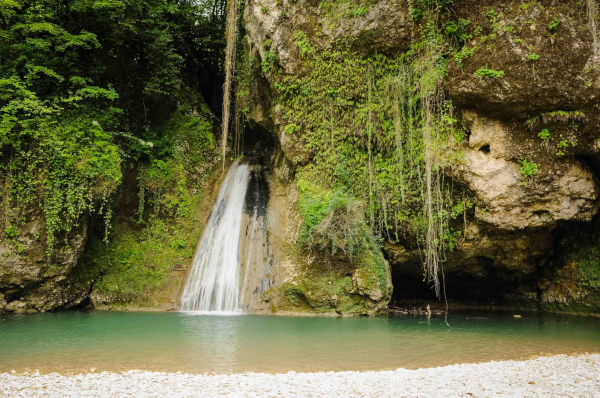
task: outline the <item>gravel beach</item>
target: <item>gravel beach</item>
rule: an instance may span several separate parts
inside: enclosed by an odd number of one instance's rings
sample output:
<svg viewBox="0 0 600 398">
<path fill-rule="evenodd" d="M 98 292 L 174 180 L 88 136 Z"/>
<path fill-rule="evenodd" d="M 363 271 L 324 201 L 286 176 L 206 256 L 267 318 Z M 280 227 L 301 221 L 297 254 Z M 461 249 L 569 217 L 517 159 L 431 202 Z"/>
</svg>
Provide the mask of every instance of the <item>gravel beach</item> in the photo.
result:
<svg viewBox="0 0 600 398">
<path fill-rule="evenodd" d="M 34 374 L 16 375 L 8 373 L 0 374 L 0 397 L 227 397 L 294 397 L 494 397 L 589 397 L 600 398 L 600 354 L 586 354 L 577 356 L 562 355 L 523 361 L 505 361 L 476 364 L 461 364 L 442 367 L 413 370 L 399 369 L 393 371 L 300 373 L 290 372 L 282 374 L 249 373 L 225 375 L 192 375 L 188 374 L 135 371 L 119 373 L 91 373 L 65 376 L 58 374 Z"/>
</svg>

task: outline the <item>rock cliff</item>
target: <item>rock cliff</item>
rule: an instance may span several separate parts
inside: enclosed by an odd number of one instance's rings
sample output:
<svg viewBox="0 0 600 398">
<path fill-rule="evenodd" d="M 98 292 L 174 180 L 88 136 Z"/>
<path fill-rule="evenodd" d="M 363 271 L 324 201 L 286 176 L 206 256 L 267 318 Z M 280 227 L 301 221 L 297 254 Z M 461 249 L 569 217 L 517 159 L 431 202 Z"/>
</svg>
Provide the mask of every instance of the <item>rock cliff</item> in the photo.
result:
<svg viewBox="0 0 600 398">
<path fill-rule="evenodd" d="M 49 250 L 45 234 L 45 218 L 37 206 L 31 206 L 23 216 L 27 221 L 18 228 L 13 229 L 9 235 L 6 231 L 0 239 L 0 312 L 31 312 L 73 307 L 84 301 L 91 287 L 91 280 L 85 274 L 81 268 L 77 266 L 83 252 L 88 234 L 88 220 L 84 217 L 73 231 L 58 242 L 52 251 L 52 257 L 48 256 Z M 1 224 L 6 214 L 0 216 Z"/>
<path fill-rule="evenodd" d="M 468 303 L 527 306 L 572 311 L 600 312 L 599 200 L 600 146 L 600 48 L 597 36 L 598 15 L 595 0 L 530 1 L 468 0 L 321 0 L 246 0 L 241 21 L 240 53 L 236 65 L 238 114 L 245 115 L 247 140 L 267 146 L 267 178 L 271 191 L 269 206 L 268 256 L 273 256 L 275 281 L 253 306 L 254 311 L 276 312 L 297 311 L 348 314 L 374 314 L 383 311 L 391 299 L 435 298 L 423 278 L 424 249 L 427 245 L 427 188 L 434 187 L 442 198 L 435 204 L 435 220 L 443 220 L 434 243 L 445 249 L 440 252 L 448 296 Z M 0 236 L 0 311 L 46 310 L 75 306 L 89 296 L 94 277 L 103 271 L 93 267 L 77 266 L 89 232 L 86 217 L 55 249 L 53 262 L 47 262 L 42 214 L 32 208 L 26 213 L 27 223 Z M 170 257 L 189 262 L 191 246 L 200 228 L 196 219 L 184 242 L 177 240 L 178 230 L 168 230 L 173 247 L 185 254 Z M 120 296 L 121 271 L 94 286 L 95 297 Z M 171 195 L 178 182 L 168 180 L 170 188 L 153 199 L 157 208 L 172 209 Z M 124 259 L 118 248 L 102 259 L 118 257 L 125 268 L 138 261 L 133 248 Z M 430 148 L 429 129 L 444 136 Z M 135 243 L 136 226 L 127 227 L 128 240 Z M 205 202 L 183 198 L 177 206 Z M 141 297 L 144 283 L 129 298 Z M 425 131 L 420 139 L 412 135 Z"/>
<path fill-rule="evenodd" d="M 443 78 L 443 92 L 452 102 L 454 115 L 465 128 L 466 138 L 453 151 L 455 156 L 445 172 L 452 185 L 464 189 L 471 203 L 464 212 L 463 231 L 454 248 L 448 251 L 445 266 L 451 297 L 453 288 L 459 297 L 508 304 L 539 304 L 553 309 L 558 304 L 582 305 L 589 310 L 598 310 L 597 291 L 586 285 L 577 261 L 561 243 L 577 230 L 591 236 L 591 223 L 599 208 L 598 164 L 600 160 L 598 102 L 600 91 L 600 70 L 597 41 L 591 33 L 596 31 L 597 16 L 590 17 L 585 1 L 500 2 L 489 1 L 454 1 L 446 20 L 439 18 L 435 23 L 446 36 L 446 46 L 460 35 L 458 50 L 444 49 L 448 62 L 447 76 Z M 250 94 L 249 119 L 276 134 L 287 159 L 301 169 L 317 162 L 311 143 L 304 137 L 313 134 L 285 110 L 286 82 L 292 80 L 310 85 L 316 65 L 306 53 L 332 54 L 331 63 L 360 62 L 379 53 L 391 58 L 409 50 L 424 34 L 425 19 L 418 12 L 427 12 L 426 2 L 382 0 L 373 3 L 252 0 L 247 2 L 243 16 L 253 88 Z M 389 239 L 385 246 L 385 252 L 394 270 L 396 291 L 406 288 L 405 280 L 418 283 L 422 260 L 413 236 L 405 239 Z M 332 117 L 331 123 L 346 123 L 339 114 Z M 570 285 L 571 296 L 555 292 L 570 290 L 564 284 Z M 342 45 L 345 53 L 335 53 Z M 598 276 L 596 260 L 593 275 Z M 333 73 L 324 68 L 320 74 Z M 486 295 L 484 290 L 498 290 Z M 559 271 L 563 280 L 554 277 Z"/>
</svg>

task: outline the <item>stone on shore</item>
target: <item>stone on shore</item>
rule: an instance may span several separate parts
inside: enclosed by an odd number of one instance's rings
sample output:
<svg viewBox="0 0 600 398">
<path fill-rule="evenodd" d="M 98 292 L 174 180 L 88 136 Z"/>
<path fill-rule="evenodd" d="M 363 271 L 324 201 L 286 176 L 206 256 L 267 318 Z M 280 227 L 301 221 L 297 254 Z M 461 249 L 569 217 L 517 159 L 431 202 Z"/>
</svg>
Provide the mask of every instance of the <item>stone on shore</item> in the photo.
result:
<svg viewBox="0 0 600 398">
<path fill-rule="evenodd" d="M 585 397 L 600 398 L 600 354 L 587 354 L 576 356 L 561 355 L 522 361 L 505 361 L 476 364 L 460 364 L 442 367 L 413 370 L 399 369 L 392 371 L 300 373 L 292 372 L 281 374 L 250 373 L 223 375 L 193 375 L 189 374 L 137 371 L 118 373 L 103 372 L 72 375 L 49 374 L 17 375 L 6 373 L 0 374 L 0 397 L 8 398 L 17 397 L 197 397 L 286 397 L 290 396 L 331 397 L 510 397 Z"/>
</svg>

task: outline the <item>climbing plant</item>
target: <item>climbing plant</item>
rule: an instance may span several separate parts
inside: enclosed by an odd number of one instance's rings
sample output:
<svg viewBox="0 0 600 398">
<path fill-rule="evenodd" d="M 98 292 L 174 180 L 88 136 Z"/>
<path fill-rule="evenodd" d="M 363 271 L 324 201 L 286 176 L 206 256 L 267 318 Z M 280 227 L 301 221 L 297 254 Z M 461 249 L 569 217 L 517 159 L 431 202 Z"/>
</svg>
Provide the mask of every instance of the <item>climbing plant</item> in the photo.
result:
<svg viewBox="0 0 600 398">
<path fill-rule="evenodd" d="M 235 69 L 235 61 L 237 42 L 238 8 L 238 0 L 228 0 L 227 5 L 227 10 L 226 33 L 225 37 L 226 41 L 225 58 L 225 81 L 223 89 L 222 135 L 221 140 L 223 164 L 224 171 L 227 148 L 227 143 L 229 132 L 230 113 L 231 103 L 231 99 L 233 84 L 233 76 Z"/>
<path fill-rule="evenodd" d="M 191 86 L 197 89 L 204 65 L 211 64 L 216 71 L 221 67 L 222 29 L 222 1 L 133 0 L 125 2 L 95 1 L 73 1 L 59 4 L 53 0 L 4 1 L 0 9 L 0 156 L 0 182 L 4 229 L 14 231 L 26 221 L 26 214 L 37 202 L 44 215 L 47 244 L 51 248 L 61 238 L 65 238 L 86 214 L 101 214 L 107 227 L 111 211 L 110 200 L 121 180 L 121 165 L 128 156 L 143 163 L 158 149 L 146 144 L 151 126 L 163 123 L 180 103 L 187 102 Z"/>
<path fill-rule="evenodd" d="M 448 61 L 444 56 L 446 41 L 434 22 L 423 25 L 422 39 L 416 42 L 409 52 L 392 57 L 379 54 L 363 56 L 355 52 L 349 43 L 337 42 L 321 50 L 301 31 L 295 32 L 294 39 L 304 66 L 304 72 L 291 75 L 284 74 L 275 61 L 269 64 L 276 94 L 275 106 L 285 122 L 282 131 L 295 147 L 302 149 L 298 158 L 293 160 L 298 164 L 297 180 L 300 191 L 301 212 L 304 220 L 302 240 L 308 247 L 322 247 L 325 241 L 334 252 L 344 241 L 354 250 L 369 246 L 354 243 L 364 241 L 360 238 L 362 218 L 354 217 L 356 225 L 351 227 L 344 221 L 344 228 L 330 221 L 333 214 L 344 218 L 352 201 L 362 202 L 367 226 L 378 239 L 393 239 L 422 250 L 425 275 L 434 287 L 436 294 L 441 295 L 440 266 L 445 258 L 445 249 L 455 246 L 456 232 L 450 226 L 452 195 L 444 180 L 444 170 L 451 165 L 450 153 L 457 137 L 460 142 L 462 132 L 453 116 L 452 104 L 444 98 L 442 87 Z M 340 239 L 339 231 L 344 231 L 344 239 Z"/>
</svg>

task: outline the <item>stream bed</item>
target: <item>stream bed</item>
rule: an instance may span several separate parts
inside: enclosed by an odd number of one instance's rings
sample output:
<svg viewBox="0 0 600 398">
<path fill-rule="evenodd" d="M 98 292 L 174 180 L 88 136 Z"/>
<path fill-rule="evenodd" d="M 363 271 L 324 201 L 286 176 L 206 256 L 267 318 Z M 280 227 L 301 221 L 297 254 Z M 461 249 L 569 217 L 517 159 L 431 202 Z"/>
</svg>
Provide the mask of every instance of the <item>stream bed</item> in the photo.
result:
<svg viewBox="0 0 600 398">
<path fill-rule="evenodd" d="M 0 316 L 0 372 L 29 371 L 72 373 L 95 371 L 123 371 L 133 369 L 156 371 L 197 373 L 284 372 L 292 370 L 298 372 L 388 370 L 399 368 L 411 369 L 496 360 L 527 359 L 538 355 L 567 354 L 600 352 L 600 318 L 549 314 L 521 313 L 522 318 L 514 318 L 512 313 L 454 313 L 448 317 L 451 328 L 445 326 L 443 317 L 433 317 L 429 323 L 424 317 L 408 315 L 364 318 L 295 317 L 247 315 L 230 316 L 198 315 L 174 313 L 93 311 L 71 311 L 65 312 Z"/>
</svg>

